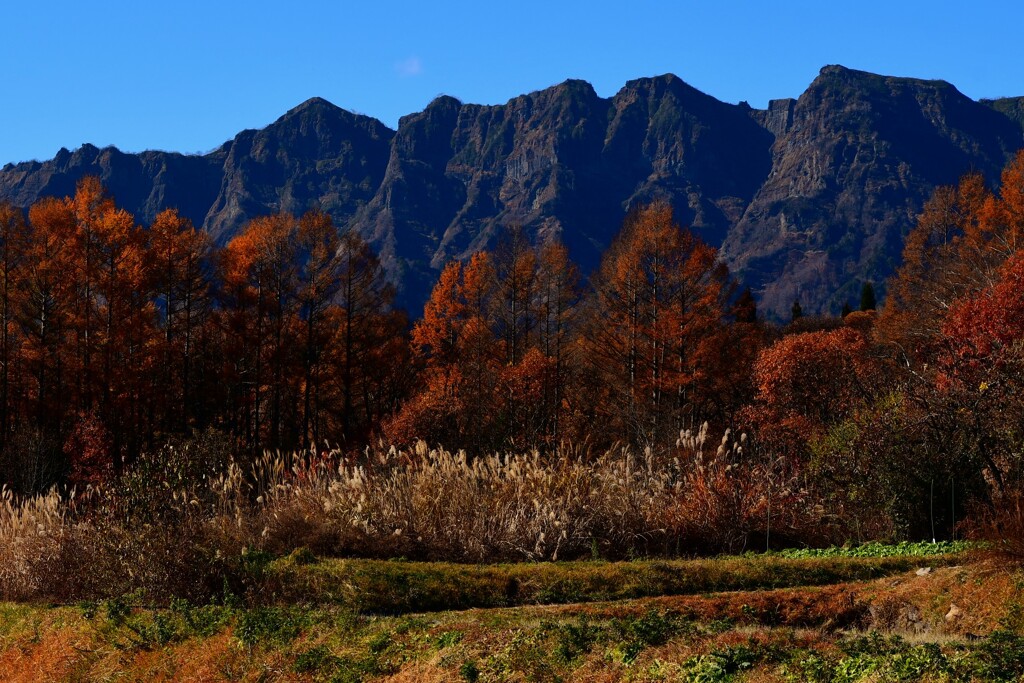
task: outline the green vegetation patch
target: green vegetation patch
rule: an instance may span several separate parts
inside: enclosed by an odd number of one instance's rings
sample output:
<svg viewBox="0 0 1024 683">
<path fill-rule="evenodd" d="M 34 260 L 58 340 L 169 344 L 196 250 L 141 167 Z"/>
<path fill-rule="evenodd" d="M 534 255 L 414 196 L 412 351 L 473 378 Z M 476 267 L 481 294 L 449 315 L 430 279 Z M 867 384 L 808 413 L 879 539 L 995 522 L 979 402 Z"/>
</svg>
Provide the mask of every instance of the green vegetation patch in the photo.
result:
<svg viewBox="0 0 1024 683">
<path fill-rule="evenodd" d="M 860 681 L 914 682 L 919 681 L 949 681 L 953 682 L 988 681 L 995 683 L 1008 683 L 1024 679 L 1024 636 L 1005 630 L 998 630 L 976 643 L 951 643 L 944 645 L 936 643 L 909 643 L 898 635 L 886 636 L 875 633 L 838 642 L 837 651 L 809 650 L 791 652 L 782 670 L 786 681 L 816 683 L 854 683 Z"/>
<path fill-rule="evenodd" d="M 966 541 L 941 541 L 937 542 L 903 542 L 892 544 L 872 542 L 854 546 L 835 546 L 824 548 L 789 549 L 771 553 L 780 557 L 797 559 L 814 558 L 861 557 L 927 557 L 956 554 L 970 550 L 977 545 Z"/>
</svg>

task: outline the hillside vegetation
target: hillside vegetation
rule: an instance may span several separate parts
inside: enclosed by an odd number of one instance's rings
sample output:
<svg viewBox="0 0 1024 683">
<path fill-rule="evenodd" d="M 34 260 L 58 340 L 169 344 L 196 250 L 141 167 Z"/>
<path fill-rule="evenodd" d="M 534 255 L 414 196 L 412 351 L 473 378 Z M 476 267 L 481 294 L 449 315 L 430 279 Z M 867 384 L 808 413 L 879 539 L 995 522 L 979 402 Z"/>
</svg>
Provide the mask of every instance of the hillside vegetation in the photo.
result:
<svg viewBox="0 0 1024 683">
<path fill-rule="evenodd" d="M 272 564 L 267 575 L 279 575 L 287 587 L 298 577 L 303 590 L 278 595 L 284 601 L 245 606 L 232 594 L 201 606 L 177 599 L 164 609 L 142 606 L 131 597 L 82 603 L 68 608 L 0 605 L 0 664 L 7 680 L 90 680 L 114 674 L 158 680 L 371 681 L 557 681 L 574 677 L 610 681 L 1014 681 L 1024 674 L 1024 640 L 1017 633 L 1021 626 L 1021 575 L 983 562 L 954 566 L 966 558 L 947 555 L 893 560 L 820 558 L 808 560 L 729 558 L 681 563 L 594 563 L 475 567 L 375 561 L 339 563 L 302 555 Z M 516 582 L 525 589 L 510 601 L 526 605 L 456 611 L 476 589 L 468 577 L 491 583 Z M 395 600 L 399 597 L 455 599 L 448 607 Z M 477 593 L 487 601 L 508 594 L 502 589 Z M 663 584 L 643 582 L 651 576 L 661 577 Z M 628 595 L 627 600 L 589 602 Z M 680 583 L 663 583 L 667 575 Z"/>
</svg>

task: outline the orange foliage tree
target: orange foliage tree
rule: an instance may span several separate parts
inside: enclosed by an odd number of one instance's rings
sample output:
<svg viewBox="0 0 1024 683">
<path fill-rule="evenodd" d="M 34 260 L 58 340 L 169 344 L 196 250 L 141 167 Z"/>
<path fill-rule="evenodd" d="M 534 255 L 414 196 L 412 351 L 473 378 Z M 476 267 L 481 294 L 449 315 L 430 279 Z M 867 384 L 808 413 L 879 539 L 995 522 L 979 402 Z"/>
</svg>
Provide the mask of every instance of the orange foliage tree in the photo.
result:
<svg viewBox="0 0 1024 683">
<path fill-rule="evenodd" d="M 31 413 L 37 428 L 46 431 L 59 431 L 69 410 L 80 404 L 77 390 L 81 387 L 72 380 L 79 357 L 73 348 L 76 297 L 77 293 L 76 260 L 80 255 L 76 250 L 74 210 L 69 199 L 46 198 L 33 205 L 29 212 L 31 236 L 18 311 L 22 329 L 26 332 L 24 355 L 25 370 L 31 378 L 28 397 L 32 404 Z"/>
<path fill-rule="evenodd" d="M 943 321 L 954 301 L 988 287 L 996 281 L 1001 264 L 1021 246 L 1024 233 L 1024 150 L 1003 169 L 998 194 L 991 192 L 980 174 L 975 173 L 964 176 L 956 186 L 938 188 L 925 205 L 915 228 L 907 237 L 902 264 L 888 284 L 889 294 L 879 320 L 878 330 L 882 339 L 899 345 L 910 359 L 926 360 L 936 351 L 932 344 L 940 335 Z"/>
<path fill-rule="evenodd" d="M 26 286 L 24 279 L 27 252 L 30 244 L 30 237 L 24 213 L 7 203 L 0 203 L 0 443 L 6 442 L 14 426 L 19 396 L 23 390 L 21 354 L 24 337 L 18 325 L 18 304 Z"/>
<path fill-rule="evenodd" d="M 97 392 L 101 398 L 101 412 L 112 434 L 116 465 L 120 466 L 122 447 L 130 458 L 137 455 L 142 442 L 152 438 L 151 405 L 154 395 L 149 378 L 153 369 L 153 349 L 157 339 L 155 306 L 150 296 L 151 281 L 146 255 L 145 234 L 127 211 L 112 209 L 103 213 L 95 228 L 95 252 L 97 268 L 95 313 L 99 324 L 96 344 L 102 360 Z"/>
<path fill-rule="evenodd" d="M 405 314 L 392 308 L 393 291 L 373 250 L 355 233 L 340 234 L 327 215 L 313 210 L 300 219 L 282 214 L 254 219 L 222 250 L 173 208 L 159 213 L 147 230 L 116 204 L 96 177 L 79 181 L 73 197 L 40 199 L 27 213 L 0 204 L 0 463 L 12 462 L 9 451 L 36 443 L 50 461 L 36 468 L 46 476 L 20 477 L 34 488 L 52 483 L 56 473 L 92 481 L 91 472 L 116 472 L 141 452 L 173 436 L 211 427 L 229 432 L 242 452 L 253 453 L 264 447 L 293 448 L 338 441 L 354 446 L 367 440 L 410 390 Z M 468 297 L 482 311 L 493 280 L 482 270 L 471 277 Z M 89 439 L 88 457 L 74 453 L 81 429 L 105 436 Z"/>
<path fill-rule="evenodd" d="M 317 211 L 305 214 L 300 221 L 298 232 L 299 250 L 304 256 L 299 275 L 298 293 L 302 323 L 303 355 L 303 413 L 302 446 L 306 448 L 321 441 L 325 426 L 320 416 L 324 400 L 324 376 L 328 367 L 324 359 L 336 326 L 330 315 L 333 303 L 340 287 L 341 273 L 341 260 L 338 255 L 339 243 L 337 231 L 329 216 Z"/>
<path fill-rule="evenodd" d="M 444 270 L 425 307 L 423 317 L 412 329 L 412 344 L 414 352 L 423 365 L 422 388 L 389 425 L 388 433 L 401 443 L 419 438 L 459 445 L 481 446 L 491 437 L 494 415 L 491 409 L 501 357 L 500 344 L 489 323 L 494 286 L 494 268 L 489 253 L 479 252 L 465 266 L 453 261 Z"/>
<path fill-rule="evenodd" d="M 421 388 L 389 425 L 388 435 L 400 442 L 423 438 L 453 446 L 502 447 L 507 445 L 534 446 L 555 441 L 560 435 L 560 418 L 568 410 L 566 386 L 572 375 L 572 340 L 575 310 L 580 297 L 578 273 L 562 244 L 552 240 L 535 249 L 519 228 L 513 227 L 503 237 L 495 253 L 479 252 L 466 263 L 452 262 L 443 271 L 412 334 L 413 351 L 422 367 Z"/>
<path fill-rule="evenodd" d="M 196 229 L 189 220 L 171 208 L 158 214 L 147 232 L 148 242 L 146 258 L 152 281 L 152 291 L 161 319 L 162 333 L 159 346 L 159 381 L 163 390 L 157 395 L 162 399 L 161 426 L 164 430 L 187 429 L 198 417 L 198 406 L 204 402 L 203 392 L 198 389 L 202 367 L 198 361 L 212 307 L 211 285 L 213 262 L 213 248 L 209 235 Z"/>
<path fill-rule="evenodd" d="M 344 440 L 358 442 L 369 435 L 386 415 L 394 410 L 397 399 L 404 394 L 404 382 L 408 361 L 405 315 L 393 310 L 394 289 L 387 280 L 378 258 L 369 245 L 357 234 L 350 230 L 341 234 L 336 255 L 338 267 L 336 325 L 337 332 L 333 341 L 334 351 L 331 356 L 341 398 L 340 434 Z"/>
<path fill-rule="evenodd" d="M 293 346 L 287 343 L 286 332 L 292 326 L 297 300 L 297 276 L 296 257 L 298 224 L 293 216 L 284 213 L 252 220 L 225 248 L 222 264 L 225 290 L 230 293 L 227 315 L 229 328 L 228 349 L 229 372 L 234 380 L 236 401 L 242 426 L 241 434 L 251 450 L 264 446 L 277 448 L 282 446 L 287 387 L 284 382 L 290 378 L 289 365 L 293 358 Z"/>
<path fill-rule="evenodd" d="M 633 212 L 608 250 L 594 279 L 594 292 L 590 302 L 584 343 L 593 374 L 600 379 L 605 393 L 597 409 L 619 437 L 632 442 L 664 443 L 684 428 L 703 422 L 709 409 L 706 390 L 719 369 L 714 364 L 724 328 L 725 305 L 731 285 L 726 268 L 718 262 L 716 251 L 676 224 L 669 205 L 657 204 Z"/>
<path fill-rule="evenodd" d="M 1024 353 L 1024 254 L 1016 253 L 999 270 L 999 278 L 992 286 L 954 303 L 942 329 L 936 403 L 942 407 L 941 414 L 956 425 L 955 433 L 961 452 L 977 458 L 997 490 L 1003 491 L 1011 478 L 1016 487 L 1023 483 L 1024 470 L 1017 462 L 1018 436 L 1024 428 Z"/>
<path fill-rule="evenodd" d="M 102 316 L 96 311 L 100 301 L 98 289 L 103 267 L 103 256 L 99 253 L 102 248 L 105 230 L 102 224 L 106 217 L 117 210 L 113 200 L 96 176 L 86 176 L 78 182 L 75 193 L 70 202 L 74 218 L 75 256 L 71 273 L 77 289 L 74 327 L 76 338 L 76 354 L 78 360 L 74 367 L 77 374 L 75 382 L 85 410 L 92 411 L 101 380 L 96 376 L 95 359 L 98 349 Z"/>
<path fill-rule="evenodd" d="M 542 378 L 541 386 L 542 396 L 538 404 L 545 437 L 549 442 L 556 442 L 566 436 L 563 427 L 566 416 L 580 412 L 577 395 L 579 359 L 574 352 L 582 292 L 578 267 L 570 260 L 567 248 L 557 240 L 550 240 L 540 247 L 537 262 L 535 319 L 533 348 L 546 360 L 542 365 L 536 357 L 530 363 L 536 370 L 533 376 Z"/>
<path fill-rule="evenodd" d="M 829 426 L 842 420 L 871 399 L 878 366 L 870 354 L 870 347 L 864 336 L 855 329 L 847 327 L 834 330 L 802 333 L 786 336 L 760 353 L 754 366 L 753 379 L 757 394 L 753 403 L 743 417 L 759 437 L 759 441 L 767 450 L 799 459 L 805 455 L 808 443 L 825 435 Z"/>
<path fill-rule="evenodd" d="M 404 366 L 404 317 L 391 310 L 393 294 L 377 258 L 365 241 L 351 231 L 340 235 L 328 215 L 313 210 L 297 220 L 285 214 L 254 220 L 227 245 L 222 256 L 224 326 L 227 334 L 226 375 L 230 380 L 237 415 L 232 428 L 251 450 L 261 447 L 321 446 L 330 436 L 344 443 L 366 437 L 386 412 L 392 411 Z"/>
</svg>

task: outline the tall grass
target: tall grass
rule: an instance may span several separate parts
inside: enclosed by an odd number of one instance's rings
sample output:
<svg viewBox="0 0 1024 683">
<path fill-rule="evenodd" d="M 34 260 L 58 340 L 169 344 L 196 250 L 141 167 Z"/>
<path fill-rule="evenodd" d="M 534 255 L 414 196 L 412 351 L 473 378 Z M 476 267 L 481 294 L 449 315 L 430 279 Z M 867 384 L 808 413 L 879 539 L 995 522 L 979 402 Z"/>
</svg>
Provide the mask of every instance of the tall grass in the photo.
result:
<svg viewBox="0 0 1024 683">
<path fill-rule="evenodd" d="M 466 453 L 427 448 L 422 442 L 410 453 L 392 449 L 372 453 L 360 464 L 343 463 L 333 470 L 324 462 L 295 468 L 293 477 L 284 477 L 270 492 L 263 536 L 265 547 L 281 553 L 301 537 L 315 551 L 368 557 L 401 556 L 423 559 L 476 561 L 511 560 L 552 560 L 590 556 L 671 555 L 691 551 L 739 551 L 765 542 L 773 523 L 779 540 L 817 533 L 821 513 L 790 472 L 745 460 L 742 446 L 726 434 L 718 448 L 709 453 L 707 427 L 695 433 L 683 432 L 676 449 L 660 452 L 617 448 L 588 459 L 575 452 L 499 454 L 470 458 Z"/>
<path fill-rule="evenodd" d="M 0 492 L 0 595 L 7 599 L 25 599 L 38 595 L 43 586 L 44 577 L 42 569 L 58 558 L 67 529 L 66 518 L 66 506 L 55 489 L 44 495 L 20 498 L 4 487 Z"/>
<path fill-rule="evenodd" d="M 109 488 L 73 504 L 53 493 L 25 500 L 4 493 L 0 522 L 0 596 L 10 598 L 32 596 L 71 599 L 135 590 L 158 600 L 169 596 L 206 597 L 220 590 L 241 590 L 262 552 L 281 556 L 303 546 L 323 555 L 483 562 L 647 555 L 670 556 L 700 551 L 739 551 L 775 542 L 827 540 L 821 509 L 782 463 L 753 459 L 727 431 L 720 441 L 709 438 L 706 426 L 697 432 L 683 432 L 675 448 L 662 451 L 616 448 L 592 457 L 570 447 L 545 454 L 537 452 L 474 456 L 419 444 L 409 450 L 378 448 L 355 458 L 336 452 L 325 454 L 267 454 L 245 466 L 228 458 L 210 465 L 208 454 L 185 443 L 143 459 Z"/>
</svg>

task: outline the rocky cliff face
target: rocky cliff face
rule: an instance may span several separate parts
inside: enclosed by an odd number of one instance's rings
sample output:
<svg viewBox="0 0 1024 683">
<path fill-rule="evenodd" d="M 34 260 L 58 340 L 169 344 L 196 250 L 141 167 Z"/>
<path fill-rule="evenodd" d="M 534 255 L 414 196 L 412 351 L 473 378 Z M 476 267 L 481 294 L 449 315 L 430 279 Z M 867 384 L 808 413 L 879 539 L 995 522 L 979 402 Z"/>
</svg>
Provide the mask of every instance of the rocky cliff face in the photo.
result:
<svg viewBox="0 0 1024 683">
<path fill-rule="evenodd" d="M 946 82 L 884 77 L 831 65 L 824 68 L 805 93 L 790 106 L 789 125 L 775 126 L 771 173 L 723 243 L 723 255 L 737 275 L 758 292 L 764 308 L 785 312 L 796 298 L 813 310 L 837 311 L 844 301 L 854 301 L 863 279 L 881 284 L 901 257 L 902 241 L 935 185 L 953 183 L 966 171 L 977 170 L 994 180 L 1010 156 L 1024 145 L 1020 127 L 1001 114 L 966 97 Z M 782 117 L 774 112 L 783 106 L 776 104 L 759 118 L 768 126 Z"/>
<path fill-rule="evenodd" d="M 200 156 L 151 151 L 129 155 L 111 147 L 99 149 L 87 143 L 73 153 L 62 149 L 53 160 L 6 165 L 0 172 L 0 198 L 25 208 L 42 196 L 73 194 L 77 181 L 84 175 L 98 175 L 120 205 L 133 212 L 141 223 L 148 224 L 164 208 L 175 207 L 223 244 L 251 217 L 282 210 L 300 213 L 314 206 L 323 208 L 343 225 L 374 195 L 382 180 L 393 132 L 378 120 L 354 114 L 316 97 L 295 108 L 261 131 L 245 130 L 210 154 Z"/>
<path fill-rule="evenodd" d="M 218 193 L 202 223 L 219 242 L 226 242 L 249 218 L 270 212 L 286 211 L 298 214 L 318 206 L 333 216 L 339 225 L 346 225 L 356 211 L 371 198 L 381 182 L 393 132 L 376 119 L 351 113 L 319 98 L 314 98 L 293 109 L 263 130 L 243 132 L 216 152 L 224 158 Z"/>
<path fill-rule="evenodd" d="M 834 311 L 854 296 L 864 278 L 881 283 L 898 260 L 904 236 L 933 188 L 975 168 L 994 179 L 1009 156 L 1024 144 L 1018 100 L 974 102 L 943 82 L 885 77 L 828 66 L 799 99 L 773 100 L 765 111 L 720 102 L 671 75 L 631 81 L 612 98 L 600 98 L 587 82 L 571 81 L 494 106 L 467 105 L 449 97 L 438 98 L 423 111 L 402 118 L 397 131 L 316 98 L 304 103 L 261 131 L 244 131 L 210 155 L 190 156 L 158 152 L 131 154 L 86 145 L 73 153 L 63 150 L 51 161 L 9 165 L 0 172 L 0 197 L 25 207 L 43 195 L 71 193 L 82 174 L 98 174 L 120 203 L 148 223 L 160 209 L 173 205 L 224 243 L 251 217 L 280 209 L 299 213 L 316 205 L 331 213 L 340 226 L 360 231 L 376 245 L 407 306 L 417 312 L 444 262 L 492 246 L 504 225 L 519 224 L 536 239 L 560 235 L 586 273 L 594 268 L 632 205 L 662 198 L 674 204 L 679 219 L 722 250 L 723 258 L 760 296 L 763 308 L 784 314 L 798 297 L 805 311 Z"/>
<path fill-rule="evenodd" d="M 1024 97 L 1009 97 L 1011 98 L 987 99 L 983 99 L 979 102 L 1001 113 L 1015 122 L 1024 129 Z"/>
<path fill-rule="evenodd" d="M 695 90 L 673 76 L 633 81 L 612 99 L 601 99 L 586 82 L 572 81 L 495 106 L 464 105 L 451 98 L 439 98 L 423 112 L 401 119 L 384 180 L 375 197 L 358 215 L 353 225 L 381 246 L 385 259 L 405 286 L 431 280 L 450 258 L 462 258 L 493 243 L 503 226 L 517 223 L 538 239 L 557 234 L 587 271 L 595 267 L 631 205 L 661 197 L 675 203 L 680 221 L 695 227 L 711 242 L 720 243 L 769 171 L 771 136 L 740 108 L 722 103 Z"/>
<path fill-rule="evenodd" d="M 25 208 L 41 197 L 73 195 L 78 180 L 85 175 L 98 175 L 121 205 L 133 212 L 140 221 L 148 224 L 162 208 L 176 207 L 197 225 L 202 225 L 208 210 L 218 193 L 223 156 L 220 150 L 206 156 L 191 156 L 161 152 L 144 152 L 140 154 L 125 154 L 112 147 L 102 149 L 87 143 L 72 153 L 62 148 L 51 161 L 8 164 L 0 172 L 0 199 Z"/>
</svg>

